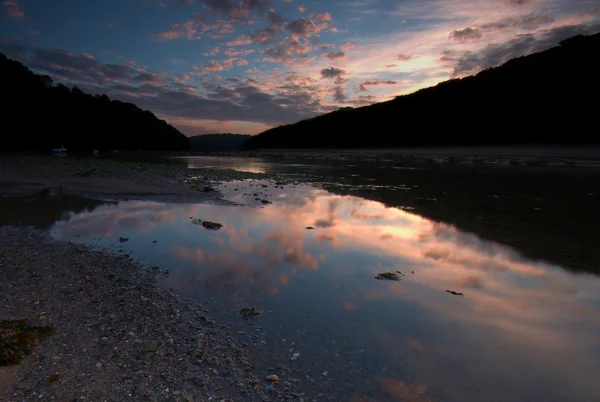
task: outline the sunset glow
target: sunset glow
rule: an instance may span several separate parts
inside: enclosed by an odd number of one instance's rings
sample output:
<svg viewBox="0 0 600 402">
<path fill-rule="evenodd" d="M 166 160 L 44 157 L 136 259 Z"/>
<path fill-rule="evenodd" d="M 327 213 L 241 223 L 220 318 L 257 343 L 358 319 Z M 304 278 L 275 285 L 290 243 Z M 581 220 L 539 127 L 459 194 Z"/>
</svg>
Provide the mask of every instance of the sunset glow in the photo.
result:
<svg viewBox="0 0 600 402">
<path fill-rule="evenodd" d="M 451 78 L 466 76 L 516 57 L 549 48 L 578 33 L 590 34 L 600 31 L 600 8 L 588 0 L 403 0 L 302 1 L 298 0 L 180 0 L 91 1 L 83 3 L 73 0 L 57 2 L 5 0 L 0 20 L 0 51 L 59 82 L 80 87 L 83 91 L 95 94 L 106 93 L 110 98 L 132 102 L 167 120 L 187 135 L 219 132 L 258 133 L 275 126 L 290 123 L 343 107 L 356 107 L 390 99 Z"/>
</svg>

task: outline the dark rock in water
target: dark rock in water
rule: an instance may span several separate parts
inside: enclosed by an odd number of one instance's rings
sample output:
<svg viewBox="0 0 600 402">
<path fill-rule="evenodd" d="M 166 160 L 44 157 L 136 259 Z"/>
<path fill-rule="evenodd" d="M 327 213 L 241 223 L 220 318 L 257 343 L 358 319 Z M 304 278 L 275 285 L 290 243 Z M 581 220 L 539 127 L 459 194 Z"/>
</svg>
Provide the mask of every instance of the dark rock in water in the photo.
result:
<svg viewBox="0 0 600 402">
<path fill-rule="evenodd" d="M 205 186 L 203 190 L 203 192 L 215 192 L 217 191 L 213 188 L 208 186 Z"/>
<path fill-rule="evenodd" d="M 306 229 L 309 230 L 314 230 L 315 228 L 311 226 L 307 226 Z"/>
<path fill-rule="evenodd" d="M 267 204 L 272 204 L 272 202 L 265 199 L 263 199 L 262 198 L 261 203 L 266 205 Z"/>
<path fill-rule="evenodd" d="M 199 218 L 195 218 L 190 221 L 194 224 L 199 225 L 209 230 L 213 230 L 216 231 L 222 228 L 223 226 L 222 224 L 210 221 L 198 219 Z"/>
<path fill-rule="evenodd" d="M 220 229 L 224 226 L 222 224 L 214 222 L 208 221 L 203 221 L 202 224 L 203 227 L 210 230 L 215 230 L 215 231 Z"/>
<path fill-rule="evenodd" d="M 383 280 L 393 280 L 398 281 L 402 279 L 403 275 L 403 273 L 399 271 L 393 272 L 389 271 L 385 271 L 380 273 L 379 273 L 374 276 L 374 279 Z"/>
<path fill-rule="evenodd" d="M 464 294 L 463 293 L 450 290 L 447 290 L 445 291 L 453 295 L 460 296 L 464 296 Z"/>
<path fill-rule="evenodd" d="M 123 237 L 119 237 L 119 242 L 122 242 L 120 243 L 124 242 L 129 241 L 129 238 Z"/>
<path fill-rule="evenodd" d="M 259 317 L 262 313 L 259 311 L 254 307 L 245 307 L 240 310 L 240 315 L 244 316 L 246 318 L 254 319 Z"/>
</svg>

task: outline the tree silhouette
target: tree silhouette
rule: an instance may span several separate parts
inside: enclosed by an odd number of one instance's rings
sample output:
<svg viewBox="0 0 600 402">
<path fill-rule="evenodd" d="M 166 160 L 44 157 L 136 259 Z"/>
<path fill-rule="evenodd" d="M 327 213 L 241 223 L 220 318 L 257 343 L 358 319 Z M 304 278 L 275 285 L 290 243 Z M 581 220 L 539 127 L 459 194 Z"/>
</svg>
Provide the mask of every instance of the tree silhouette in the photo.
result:
<svg viewBox="0 0 600 402">
<path fill-rule="evenodd" d="M 589 36 L 579 35 L 563 41 L 558 46 L 540 53 L 514 59 L 497 68 L 490 68 L 470 77 L 450 80 L 393 100 L 351 110 L 342 109 L 304 121 L 268 130 L 248 140 L 244 145 L 247 149 L 266 148 L 364 148 L 453 145 L 546 144 L 599 144 L 600 137 L 589 129 L 597 126 L 597 98 L 600 91 L 600 76 L 597 71 L 600 61 L 600 34 Z"/>
<path fill-rule="evenodd" d="M 35 74 L 22 64 L 8 58 L 0 52 L 0 84 L 3 110 L 1 151 L 47 151 L 57 146 L 63 145 L 70 151 L 90 152 L 93 148 L 103 151 L 115 149 L 128 150 L 189 150 L 189 141 L 184 135 L 163 120 L 156 118 L 151 112 L 143 110 L 132 104 L 109 99 L 106 95 L 93 96 L 85 93 L 75 86 L 70 89 L 62 84 L 55 85 L 49 76 Z"/>
</svg>

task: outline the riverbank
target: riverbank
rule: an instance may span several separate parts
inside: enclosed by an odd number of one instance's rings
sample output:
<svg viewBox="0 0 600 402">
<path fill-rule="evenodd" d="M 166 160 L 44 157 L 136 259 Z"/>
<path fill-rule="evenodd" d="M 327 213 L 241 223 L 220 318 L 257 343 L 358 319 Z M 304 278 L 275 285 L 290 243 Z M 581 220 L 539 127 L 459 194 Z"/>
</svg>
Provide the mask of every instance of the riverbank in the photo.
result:
<svg viewBox="0 0 600 402">
<path fill-rule="evenodd" d="M 155 269 L 145 269 L 129 258 L 91 250 L 82 245 L 53 240 L 48 234 L 29 228 L 0 227 L 0 287 L 3 301 L 0 305 L 0 319 L 27 319 L 31 326 L 48 326 L 55 329 L 55 334 L 44 337 L 20 365 L 0 367 L 0 401 L 45 400 L 138 400 L 153 401 L 166 400 L 183 401 L 212 400 L 270 400 L 275 397 L 301 398 L 282 379 L 282 385 L 265 390 L 267 373 L 255 373 L 247 355 L 247 344 L 235 340 L 229 325 L 214 321 L 204 306 L 183 303 L 175 294 L 157 286 L 156 276 L 165 274 Z"/>
<path fill-rule="evenodd" d="M 188 169 L 186 164 L 141 163 L 89 157 L 85 158 L 46 156 L 34 156 L 4 155 L 0 158 L 0 195 L 29 195 L 50 189 L 67 194 L 110 200 L 144 199 L 162 202 L 222 202 L 222 195 L 211 187 L 213 183 L 256 176 L 232 171 L 215 171 L 207 169 L 198 172 Z"/>
</svg>

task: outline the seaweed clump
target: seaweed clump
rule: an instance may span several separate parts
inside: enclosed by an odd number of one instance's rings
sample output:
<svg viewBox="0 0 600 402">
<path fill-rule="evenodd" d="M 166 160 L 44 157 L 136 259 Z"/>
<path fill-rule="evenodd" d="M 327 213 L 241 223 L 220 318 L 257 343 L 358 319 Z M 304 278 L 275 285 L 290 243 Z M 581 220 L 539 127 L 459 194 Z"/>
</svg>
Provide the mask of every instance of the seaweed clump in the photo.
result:
<svg viewBox="0 0 600 402">
<path fill-rule="evenodd" d="M 193 218 L 195 219 L 192 219 L 191 223 L 198 225 L 200 225 L 206 229 L 209 230 L 217 231 L 223 227 L 223 225 L 219 223 L 206 220 L 202 220 L 197 218 Z"/>
<path fill-rule="evenodd" d="M 243 317 L 253 319 L 258 318 L 262 313 L 259 311 L 254 307 L 245 307 L 240 310 L 240 313 Z"/>
<path fill-rule="evenodd" d="M 46 326 L 36 327 L 29 324 L 27 319 L 19 320 L 0 320 L 0 366 L 5 366 L 18 364 L 22 362 L 26 355 L 30 353 L 32 347 L 39 343 L 43 337 L 55 333 L 55 328 L 52 326 Z"/>
<path fill-rule="evenodd" d="M 396 272 L 389 271 L 385 271 L 379 273 L 374 276 L 374 279 L 381 280 L 393 280 L 397 281 L 401 280 L 404 275 L 401 271 L 394 271 Z"/>
</svg>

